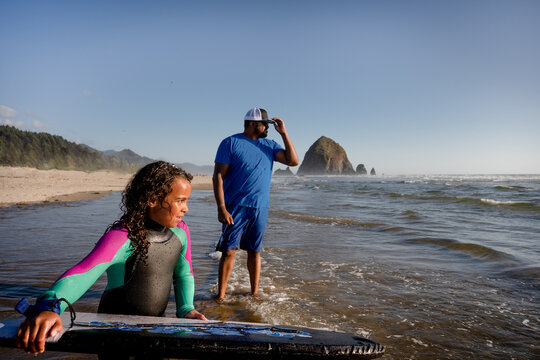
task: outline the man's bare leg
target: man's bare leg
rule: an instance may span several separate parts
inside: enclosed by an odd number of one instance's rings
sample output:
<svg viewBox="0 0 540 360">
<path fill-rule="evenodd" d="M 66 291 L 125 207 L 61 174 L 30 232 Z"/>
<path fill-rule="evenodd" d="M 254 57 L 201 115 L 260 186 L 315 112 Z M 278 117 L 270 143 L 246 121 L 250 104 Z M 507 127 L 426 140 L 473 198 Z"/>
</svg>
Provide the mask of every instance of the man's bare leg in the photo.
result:
<svg viewBox="0 0 540 360">
<path fill-rule="evenodd" d="M 257 295 L 260 275 L 261 265 L 260 252 L 258 252 L 247 250 L 248 256 L 247 265 L 250 277 L 251 291 L 251 295 Z"/>
<path fill-rule="evenodd" d="M 234 266 L 234 258 L 237 250 L 228 250 L 222 252 L 222 254 L 219 265 L 218 278 L 218 294 L 216 300 L 220 301 L 224 299 L 229 278 Z"/>
</svg>

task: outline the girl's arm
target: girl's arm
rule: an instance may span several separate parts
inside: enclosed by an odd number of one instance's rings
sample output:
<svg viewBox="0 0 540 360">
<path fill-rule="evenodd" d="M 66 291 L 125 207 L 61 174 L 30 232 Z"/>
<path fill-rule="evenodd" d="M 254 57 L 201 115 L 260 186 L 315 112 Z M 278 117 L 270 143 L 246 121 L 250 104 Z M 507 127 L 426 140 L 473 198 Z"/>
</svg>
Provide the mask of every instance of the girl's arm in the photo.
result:
<svg viewBox="0 0 540 360">
<path fill-rule="evenodd" d="M 63 298 L 72 303 L 78 300 L 95 282 L 111 265 L 120 262 L 125 262 L 131 253 L 132 253 L 127 231 L 120 229 L 116 229 L 108 232 L 100 238 L 93 250 L 80 262 L 60 276 L 48 290 L 38 298 L 38 302 L 55 298 Z M 60 314 L 64 311 L 67 306 L 66 302 L 62 302 L 60 306 Z M 112 285 L 108 284 L 109 289 Z"/>
<path fill-rule="evenodd" d="M 113 230 L 103 235 L 94 248 L 83 260 L 60 276 L 50 288 L 37 299 L 35 308 L 44 308 L 40 304 L 47 303 L 54 299 L 65 299 L 71 303 L 79 299 L 112 264 L 126 260 L 130 253 L 130 243 L 127 236 L 127 232 L 122 230 Z M 60 307 L 31 314 L 21 325 L 17 334 L 17 346 L 28 352 L 36 354 L 44 351 L 46 338 L 56 335 L 62 328 L 62 322 L 59 314 L 63 312 L 68 305 L 61 300 Z"/>
<path fill-rule="evenodd" d="M 195 310 L 193 303 L 194 293 L 194 280 L 191 262 L 191 246 L 189 230 L 187 226 L 184 222 L 180 222 L 177 228 L 170 229 L 178 236 L 182 244 L 182 249 L 176 266 L 174 270 L 173 279 L 173 283 L 177 308 L 176 312 L 176 316 L 206 320 L 204 316 Z"/>
</svg>

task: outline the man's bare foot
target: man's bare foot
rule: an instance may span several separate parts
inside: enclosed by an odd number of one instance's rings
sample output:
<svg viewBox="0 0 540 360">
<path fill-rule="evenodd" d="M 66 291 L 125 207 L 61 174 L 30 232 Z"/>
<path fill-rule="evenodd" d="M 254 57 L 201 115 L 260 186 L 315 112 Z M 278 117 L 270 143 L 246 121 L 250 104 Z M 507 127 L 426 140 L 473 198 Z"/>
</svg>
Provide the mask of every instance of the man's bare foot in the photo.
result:
<svg viewBox="0 0 540 360">
<path fill-rule="evenodd" d="M 217 304 L 221 304 L 224 301 L 225 297 L 219 297 L 217 294 L 214 298 L 214 300 Z"/>
</svg>

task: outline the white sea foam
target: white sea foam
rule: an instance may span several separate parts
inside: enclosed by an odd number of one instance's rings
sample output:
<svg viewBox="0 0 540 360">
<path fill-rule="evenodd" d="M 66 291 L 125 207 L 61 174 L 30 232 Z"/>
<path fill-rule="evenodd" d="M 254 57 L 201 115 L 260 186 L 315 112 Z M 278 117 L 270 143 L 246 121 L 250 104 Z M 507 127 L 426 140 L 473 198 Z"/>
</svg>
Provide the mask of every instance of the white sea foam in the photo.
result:
<svg viewBox="0 0 540 360">
<path fill-rule="evenodd" d="M 486 199 L 482 198 L 483 199 L 479 199 L 484 203 L 492 205 L 508 205 L 515 204 L 518 202 L 512 201 L 499 201 L 490 199 Z"/>
<path fill-rule="evenodd" d="M 538 331 L 538 327 L 533 324 L 535 324 L 538 322 L 536 321 L 532 323 L 531 323 L 529 319 L 524 319 L 522 322 L 523 325 L 534 330 L 534 331 Z"/>
<path fill-rule="evenodd" d="M 351 275 L 355 276 L 360 279 L 364 279 L 364 275 L 362 271 L 359 269 L 357 269 L 357 270 L 349 272 Z"/>
<path fill-rule="evenodd" d="M 497 185 L 497 188 L 511 190 L 515 189 L 517 188 L 513 186 L 501 185 Z"/>
<path fill-rule="evenodd" d="M 371 336 L 371 332 L 364 329 L 358 329 L 355 334 L 361 337 L 368 338 Z"/>
<path fill-rule="evenodd" d="M 387 176 L 387 178 L 404 178 L 410 181 L 441 181 L 453 182 L 476 181 L 489 181 L 498 182 L 521 181 L 536 181 L 540 180 L 540 175 L 536 174 L 532 174 L 530 175 L 438 175 L 416 176 L 412 175 L 406 176 Z"/>
<path fill-rule="evenodd" d="M 417 339 L 413 338 L 411 338 L 411 342 L 412 341 L 417 344 L 425 347 L 428 347 L 428 345 Z"/>
</svg>

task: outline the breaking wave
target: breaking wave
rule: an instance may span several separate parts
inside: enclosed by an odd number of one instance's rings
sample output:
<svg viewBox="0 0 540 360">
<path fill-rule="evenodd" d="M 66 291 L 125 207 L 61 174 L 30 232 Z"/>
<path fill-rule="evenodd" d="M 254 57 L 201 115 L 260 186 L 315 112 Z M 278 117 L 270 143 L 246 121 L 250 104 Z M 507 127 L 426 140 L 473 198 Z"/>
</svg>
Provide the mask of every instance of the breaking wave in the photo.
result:
<svg viewBox="0 0 540 360">
<path fill-rule="evenodd" d="M 437 201 L 451 203 L 461 203 L 481 206 L 496 207 L 519 211 L 540 211 L 540 206 L 534 203 L 515 201 L 504 201 L 485 198 L 460 197 L 452 196 L 426 196 L 414 194 L 408 194 L 390 193 L 388 197 L 397 198 L 406 198 L 424 201 Z"/>
</svg>

